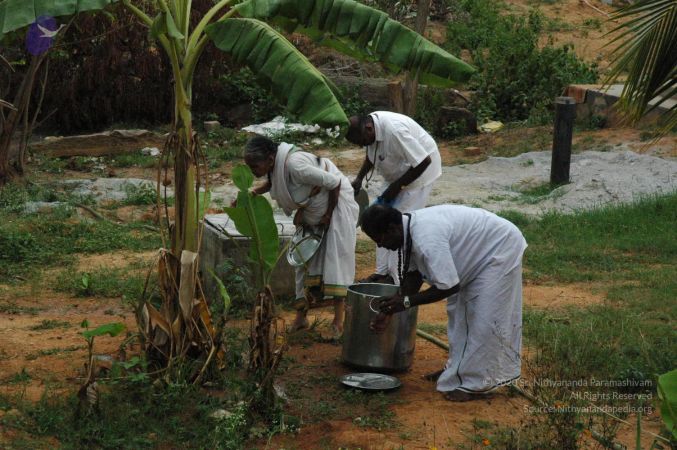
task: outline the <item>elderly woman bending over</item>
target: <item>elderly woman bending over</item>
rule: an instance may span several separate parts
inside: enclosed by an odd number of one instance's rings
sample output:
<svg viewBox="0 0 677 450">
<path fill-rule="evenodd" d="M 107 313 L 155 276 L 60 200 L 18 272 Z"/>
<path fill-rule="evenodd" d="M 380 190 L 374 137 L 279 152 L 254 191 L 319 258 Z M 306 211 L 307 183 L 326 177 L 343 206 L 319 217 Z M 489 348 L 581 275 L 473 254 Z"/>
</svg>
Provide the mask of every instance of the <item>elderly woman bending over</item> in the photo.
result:
<svg viewBox="0 0 677 450">
<path fill-rule="evenodd" d="M 333 324 L 335 333 L 342 334 L 344 315 L 344 300 L 348 286 L 353 283 L 355 270 L 356 225 L 359 208 L 354 199 L 353 189 L 350 182 L 331 161 L 303 151 L 287 143 L 278 144 L 265 137 L 256 136 L 247 141 L 244 159 L 256 177 L 267 176 L 267 183 L 252 189 L 254 194 L 270 193 L 288 216 L 295 210 L 294 223 L 297 227 L 305 225 L 327 227 L 321 247 L 304 267 L 296 268 L 296 284 L 297 314 L 291 329 L 300 329 L 308 327 L 307 310 L 316 302 L 326 297 L 333 297 L 335 313 Z"/>
</svg>

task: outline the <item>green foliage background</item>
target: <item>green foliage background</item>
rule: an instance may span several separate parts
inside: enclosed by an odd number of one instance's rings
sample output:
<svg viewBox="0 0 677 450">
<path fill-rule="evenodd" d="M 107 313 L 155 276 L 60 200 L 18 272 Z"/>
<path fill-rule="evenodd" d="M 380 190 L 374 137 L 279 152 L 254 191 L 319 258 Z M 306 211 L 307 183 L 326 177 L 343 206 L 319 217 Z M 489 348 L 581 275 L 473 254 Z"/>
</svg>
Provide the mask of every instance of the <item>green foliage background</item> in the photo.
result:
<svg viewBox="0 0 677 450">
<path fill-rule="evenodd" d="M 462 50 L 468 50 L 478 71 L 470 83 L 470 88 L 476 90 L 471 109 L 482 119 L 500 120 L 505 122 L 526 121 L 534 126 L 550 122 L 552 115 L 552 103 L 555 97 L 562 95 L 564 88 L 571 83 L 594 83 L 598 79 L 596 64 L 580 60 L 569 46 L 556 47 L 550 42 L 543 47 L 539 47 L 539 38 L 547 28 L 547 21 L 539 11 L 532 10 L 527 18 L 503 13 L 506 5 L 489 0 L 463 0 L 454 4 L 454 20 L 450 21 L 447 28 L 447 41 L 444 47 L 453 54 L 460 54 Z"/>
</svg>

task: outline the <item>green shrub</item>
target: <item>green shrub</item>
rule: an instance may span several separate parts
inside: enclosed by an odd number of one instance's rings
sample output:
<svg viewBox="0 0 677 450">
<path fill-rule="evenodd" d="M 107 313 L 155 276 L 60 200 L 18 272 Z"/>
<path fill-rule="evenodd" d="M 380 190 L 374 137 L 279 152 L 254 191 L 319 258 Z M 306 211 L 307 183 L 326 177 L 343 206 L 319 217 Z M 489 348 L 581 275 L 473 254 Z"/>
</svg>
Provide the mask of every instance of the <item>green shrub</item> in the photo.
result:
<svg viewBox="0 0 677 450">
<path fill-rule="evenodd" d="M 126 197 L 122 204 L 129 205 L 153 205 L 157 203 L 157 193 L 155 184 L 151 183 L 145 183 L 137 185 L 131 184 L 125 185 L 125 189 Z"/>
<path fill-rule="evenodd" d="M 72 208 L 58 208 L 47 213 L 23 216 L 0 222 L 0 282 L 12 281 L 17 276 L 24 276 L 33 272 L 38 273 L 41 269 L 70 261 L 74 253 L 102 253 L 122 249 L 137 251 L 157 248 L 160 244 L 159 236 L 155 233 L 145 231 L 134 225 L 120 225 L 105 221 L 90 223 L 78 221 L 71 216 Z"/>
<path fill-rule="evenodd" d="M 267 121 L 278 115 L 282 114 L 283 108 L 266 87 L 262 80 L 259 84 L 256 80 L 256 76 L 248 68 L 244 68 L 236 72 L 234 71 L 220 77 L 220 80 L 224 94 L 234 105 L 249 103 L 252 109 L 252 120 L 256 123 Z M 227 116 L 225 119 L 230 120 Z"/>
<path fill-rule="evenodd" d="M 527 18 L 503 14 L 491 0 L 467 0 L 460 3 L 455 12 L 458 20 L 450 22 L 447 34 L 449 38 L 445 46 L 454 53 L 468 49 L 478 70 L 470 86 L 476 91 L 471 108 L 477 115 L 479 120 L 495 119 L 507 122 L 527 120 L 532 125 L 546 124 L 552 120 L 552 105 L 554 98 L 562 94 L 565 87 L 572 83 L 594 83 L 597 79 L 596 65 L 584 62 L 575 55 L 570 46 L 554 47 L 551 42 L 539 49 L 539 37 L 547 24 L 540 12 L 532 11 Z"/>
<path fill-rule="evenodd" d="M 354 115 L 364 115 L 370 113 L 372 109 L 369 102 L 362 97 L 358 88 L 344 88 L 340 90 L 342 95 L 341 104 L 347 116 L 350 117 Z"/>
</svg>

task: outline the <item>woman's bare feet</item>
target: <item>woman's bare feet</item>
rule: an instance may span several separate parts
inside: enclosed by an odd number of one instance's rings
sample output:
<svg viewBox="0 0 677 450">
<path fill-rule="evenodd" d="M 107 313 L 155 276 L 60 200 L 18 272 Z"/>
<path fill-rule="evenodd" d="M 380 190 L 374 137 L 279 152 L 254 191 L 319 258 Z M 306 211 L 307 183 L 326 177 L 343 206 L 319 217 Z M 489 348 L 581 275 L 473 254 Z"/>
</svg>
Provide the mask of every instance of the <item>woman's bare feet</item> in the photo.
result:
<svg viewBox="0 0 677 450">
<path fill-rule="evenodd" d="M 306 316 L 306 311 L 297 311 L 295 318 L 293 322 L 290 326 L 290 331 L 294 332 L 299 330 L 308 329 L 310 325 L 308 320 Z"/>
<path fill-rule="evenodd" d="M 334 300 L 334 317 L 333 321 L 331 325 L 332 329 L 337 337 L 340 337 L 343 333 L 344 327 L 345 307 L 344 298 L 339 298 Z"/>
<path fill-rule="evenodd" d="M 473 394 L 458 390 L 452 390 L 444 393 L 444 399 L 454 402 L 465 402 L 477 400 L 484 400 L 493 398 L 494 394 L 490 393 L 482 394 Z"/>
<path fill-rule="evenodd" d="M 444 369 L 440 369 L 440 370 L 430 373 L 423 375 L 423 379 L 427 381 L 434 382 L 436 382 L 444 371 Z"/>
</svg>

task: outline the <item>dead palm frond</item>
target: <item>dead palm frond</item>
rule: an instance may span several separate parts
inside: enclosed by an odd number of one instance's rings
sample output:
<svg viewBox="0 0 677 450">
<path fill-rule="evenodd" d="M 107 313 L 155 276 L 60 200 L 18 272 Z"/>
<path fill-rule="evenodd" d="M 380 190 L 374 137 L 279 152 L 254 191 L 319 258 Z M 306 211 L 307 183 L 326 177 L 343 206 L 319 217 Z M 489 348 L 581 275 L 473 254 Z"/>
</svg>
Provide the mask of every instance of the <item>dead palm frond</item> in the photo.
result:
<svg viewBox="0 0 677 450">
<path fill-rule="evenodd" d="M 630 123 L 635 123 L 648 113 L 665 104 L 677 93 L 677 0 L 640 0 L 635 3 L 619 9 L 610 19 L 615 21 L 622 20 L 621 24 L 609 33 L 621 32 L 608 45 L 621 42 L 612 52 L 612 70 L 604 83 L 608 84 L 616 80 L 623 73 L 627 73 L 627 78 L 617 107 Z M 677 126 L 677 105 L 673 104 L 663 118 L 663 134 Z"/>
</svg>

